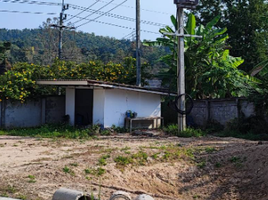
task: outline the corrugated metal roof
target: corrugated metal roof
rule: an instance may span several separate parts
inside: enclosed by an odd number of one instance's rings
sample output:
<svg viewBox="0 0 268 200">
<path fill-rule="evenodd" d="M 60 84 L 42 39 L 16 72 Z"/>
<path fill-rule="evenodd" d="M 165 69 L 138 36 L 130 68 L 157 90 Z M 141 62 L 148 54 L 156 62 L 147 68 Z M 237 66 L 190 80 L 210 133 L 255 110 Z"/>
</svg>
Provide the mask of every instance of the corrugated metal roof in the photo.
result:
<svg viewBox="0 0 268 200">
<path fill-rule="evenodd" d="M 177 94 L 175 93 L 170 92 L 166 89 L 161 89 L 135 86 L 136 85 L 130 85 L 118 83 L 111 82 L 99 81 L 87 79 L 58 79 L 54 80 L 50 79 L 43 79 L 37 81 L 37 84 L 42 85 L 48 85 L 67 86 L 90 86 L 115 89 L 122 89 L 135 91 L 139 92 L 143 92 L 159 94 L 164 95 L 171 95 L 173 96 Z"/>
</svg>

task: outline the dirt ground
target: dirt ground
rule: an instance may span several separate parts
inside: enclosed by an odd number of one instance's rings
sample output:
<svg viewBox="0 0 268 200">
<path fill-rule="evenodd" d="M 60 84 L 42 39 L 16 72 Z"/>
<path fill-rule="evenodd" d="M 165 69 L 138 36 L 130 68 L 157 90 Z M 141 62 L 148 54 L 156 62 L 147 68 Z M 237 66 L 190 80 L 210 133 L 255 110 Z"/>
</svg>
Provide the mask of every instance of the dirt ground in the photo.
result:
<svg viewBox="0 0 268 200">
<path fill-rule="evenodd" d="M 117 190 L 124 190 L 134 197 L 141 193 L 151 194 L 156 200 L 163 199 L 190 200 L 194 199 L 207 200 L 268 200 L 268 143 L 262 143 L 232 138 L 220 138 L 211 136 L 199 138 L 153 137 L 143 137 L 126 135 L 121 136 L 102 137 L 92 140 L 40 139 L 36 138 L 0 136 L 0 196 L 6 196 L 24 199 L 43 200 L 51 200 L 54 192 L 62 187 L 88 192 L 93 192 L 97 196 L 100 189 L 101 199 L 109 199 L 110 195 Z M 132 158 L 130 163 L 121 158 Z"/>
</svg>

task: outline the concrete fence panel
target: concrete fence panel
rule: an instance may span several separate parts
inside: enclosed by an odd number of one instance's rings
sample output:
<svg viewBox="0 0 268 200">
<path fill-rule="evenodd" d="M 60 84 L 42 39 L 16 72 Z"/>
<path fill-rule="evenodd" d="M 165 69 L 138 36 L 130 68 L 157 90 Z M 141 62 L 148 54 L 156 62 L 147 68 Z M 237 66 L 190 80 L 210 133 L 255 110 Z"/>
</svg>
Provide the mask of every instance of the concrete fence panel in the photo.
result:
<svg viewBox="0 0 268 200">
<path fill-rule="evenodd" d="M 65 114 L 65 96 L 50 96 L 48 97 L 41 98 L 34 100 L 29 100 L 25 103 L 22 104 L 20 101 L 15 101 L 5 100 L 0 103 L 0 120 L 2 128 L 12 128 L 33 127 L 40 126 L 46 123 L 59 123 L 63 121 L 63 117 Z"/>
<path fill-rule="evenodd" d="M 29 102 L 23 104 L 19 102 L 17 102 L 5 101 L 5 105 L 4 124 L 5 128 L 29 127 L 41 126 L 42 111 L 41 113 L 42 107 L 42 102 L 39 98 L 38 100 L 34 100 L 28 101 Z"/>
</svg>

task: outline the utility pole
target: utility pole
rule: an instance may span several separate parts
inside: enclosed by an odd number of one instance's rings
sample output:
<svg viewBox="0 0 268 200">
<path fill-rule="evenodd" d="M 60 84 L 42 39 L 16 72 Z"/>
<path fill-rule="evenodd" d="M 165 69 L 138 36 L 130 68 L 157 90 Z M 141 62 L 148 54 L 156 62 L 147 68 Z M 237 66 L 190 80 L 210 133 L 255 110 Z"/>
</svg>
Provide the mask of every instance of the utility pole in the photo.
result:
<svg viewBox="0 0 268 200">
<path fill-rule="evenodd" d="M 59 38 L 58 53 L 58 57 L 61 61 L 62 57 L 62 48 L 63 44 L 62 46 L 63 30 L 66 29 L 75 29 L 74 27 L 70 27 L 64 26 L 64 20 L 68 19 L 67 18 L 67 15 L 63 12 L 69 9 L 69 4 L 66 4 L 65 6 L 64 0 L 62 0 L 62 7 L 59 19 L 59 25 L 57 24 L 53 24 L 49 26 L 57 28 L 59 29 Z"/>
<path fill-rule="evenodd" d="M 140 0 L 136 0 L 136 67 L 137 71 L 136 76 L 136 84 L 137 86 L 141 86 L 141 49 L 140 32 Z"/>
<path fill-rule="evenodd" d="M 177 21 L 178 34 L 182 36 L 178 36 L 178 48 L 177 71 L 177 88 L 178 96 L 182 95 L 180 101 L 177 102 L 178 105 L 177 105 L 179 109 L 184 111 L 185 109 L 185 95 L 182 94 L 185 94 L 185 75 L 184 56 L 184 22 L 183 24 L 184 14 L 183 7 L 179 7 L 177 4 L 177 9 L 178 23 Z M 184 131 L 186 128 L 186 115 L 178 113 L 178 131 Z"/>
<path fill-rule="evenodd" d="M 59 31 L 59 50 L 58 54 L 60 61 L 62 58 L 62 44 L 63 28 L 63 21 L 66 20 L 67 16 L 65 14 L 64 16 L 64 11 L 68 9 L 68 5 L 67 7 L 65 7 L 64 0 L 62 0 L 62 10 L 60 14 L 60 18 Z"/>
<path fill-rule="evenodd" d="M 163 33 L 166 35 L 176 36 L 178 37 L 177 50 L 177 93 L 178 97 L 177 106 L 181 111 L 186 112 L 186 102 L 185 96 L 186 98 L 185 89 L 185 76 L 184 55 L 184 37 L 191 37 L 202 38 L 202 36 L 196 35 L 184 34 L 184 12 L 183 8 L 194 9 L 195 9 L 197 5 L 199 0 L 174 0 L 174 4 L 176 4 L 178 20 L 177 23 L 177 29 L 175 33 Z M 187 115 L 178 113 L 178 131 L 180 132 L 186 129 L 186 116 Z"/>
</svg>

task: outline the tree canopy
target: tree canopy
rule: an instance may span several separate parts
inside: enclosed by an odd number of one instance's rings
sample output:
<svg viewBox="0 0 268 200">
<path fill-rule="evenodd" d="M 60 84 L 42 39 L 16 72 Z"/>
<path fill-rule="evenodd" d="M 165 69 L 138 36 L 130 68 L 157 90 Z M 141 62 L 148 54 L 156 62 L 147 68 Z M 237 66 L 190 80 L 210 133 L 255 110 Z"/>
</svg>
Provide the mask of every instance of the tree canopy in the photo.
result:
<svg viewBox="0 0 268 200">
<path fill-rule="evenodd" d="M 228 37 L 226 28 L 217 28 L 216 25 L 221 17 L 217 16 L 205 25 L 196 26 L 195 16 L 189 13 L 185 29 L 189 33 L 195 35 L 199 35 L 203 37 L 202 39 L 185 37 L 185 55 L 186 77 L 186 92 L 196 98 L 220 98 L 245 95 L 246 88 L 253 84 L 253 79 L 237 68 L 243 63 L 243 58 L 230 56 L 226 41 Z M 167 32 L 172 33 L 176 32 L 172 28 L 167 26 L 166 28 L 160 29 L 160 31 L 166 38 L 157 38 L 157 40 L 153 42 L 147 42 L 146 45 L 152 46 L 159 45 L 168 46 L 173 53 L 162 58 L 163 61 L 167 63 L 170 67 L 169 71 L 164 71 L 159 75 L 163 77 L 165 84 L 171 84 L 175 89 L 176 83 L 176 78 L 177 70 L 176 66 L 177 52 L 177 39 L 176 37 L 164 34 Z M 171 20 L 175 29 L 177 25 L 175 17 L 171 15 Z"/>
<path fill-rule="evenodd" d="M 229 36 L 227 43 L 230 48 L 230 55 L 238 57 L 236 56 L 242 57 L 245 61 L 241 66 L 243 70 L 249 72 L 256 64 L 268 59 L 268 44 L 267 40 L 268 36 L 268 4 L 266 0 L 201 0 L 197 8 L 194 12 L 198 17 L 197 19 L 198 23 L 202 24 L 206 24 L 214 18 L 214 17 L 219 15 L 222 16 L 219 22 L 215 26 L 219 28 L 227 27 L 227 32 Z"/>
</svg>

